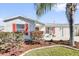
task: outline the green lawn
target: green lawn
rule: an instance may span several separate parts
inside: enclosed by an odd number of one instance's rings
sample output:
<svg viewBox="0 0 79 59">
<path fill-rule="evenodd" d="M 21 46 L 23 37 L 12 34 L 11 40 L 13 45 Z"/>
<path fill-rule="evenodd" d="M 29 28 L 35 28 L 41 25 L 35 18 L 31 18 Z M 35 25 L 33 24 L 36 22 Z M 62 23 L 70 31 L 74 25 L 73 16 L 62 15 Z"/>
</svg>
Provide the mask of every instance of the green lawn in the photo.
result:
<svg viewBox="0 0 79 59">
<path fill-rule="evenodd" d="M 68 48 L 62 47 L 50 47 L 52 48 L 47 48 L 35 50 L 28 53 L 23 56 L 79 56 L 79 50 L 73 50 Z"/>
</svg>

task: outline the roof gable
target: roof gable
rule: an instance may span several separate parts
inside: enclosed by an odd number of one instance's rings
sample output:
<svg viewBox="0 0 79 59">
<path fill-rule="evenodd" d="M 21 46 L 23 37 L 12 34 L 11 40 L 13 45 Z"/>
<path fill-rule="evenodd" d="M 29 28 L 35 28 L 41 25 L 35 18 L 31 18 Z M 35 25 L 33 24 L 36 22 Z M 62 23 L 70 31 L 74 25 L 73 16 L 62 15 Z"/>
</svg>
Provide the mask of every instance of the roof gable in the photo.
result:
<svg viewBox="0 0 79 59">
<path fill-rule="evenodd" d="M 20 19 L 25 21 L 29 20 L 27 21 L 34 22 L 40 24 L 45 25 L 45 24 L 35 20 L 28 18 L 26 18 L 22 16 L 18 16 L 14 17 L 4 20 L 4 22 L 12 21 L 13 20 Z"/>
<path fill-rule="evenodd" d="M 22 16 L 18 16 L 16 17 L 15 17 L 4 20 L 4 22 L 12 21 L 13 20 L 20 19 L 25 21 L 29 20 L 27 21 L 33 22 L 35 21 L 29 18 L 26 18 Z"/>
</svg>

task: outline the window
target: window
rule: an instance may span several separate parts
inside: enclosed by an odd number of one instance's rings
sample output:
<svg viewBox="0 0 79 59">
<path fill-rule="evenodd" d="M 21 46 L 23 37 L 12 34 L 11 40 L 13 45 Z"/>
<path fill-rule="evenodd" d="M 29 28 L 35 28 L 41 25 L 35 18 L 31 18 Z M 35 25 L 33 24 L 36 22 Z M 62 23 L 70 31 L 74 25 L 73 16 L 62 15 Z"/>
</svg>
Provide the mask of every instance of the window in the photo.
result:
<svg viewBox="0 0 79 59">
<path fill-rule="evenodd" d="M 46 27 L 46 33 L 49 33 L 49 27 Z"/>
<path fill-rule="evenodd" d="M 24 30 L 24 24 L 17 24 L 17 32 L 23 32 Z"/>
<path fill-rule="evenodd" d="M 17 28 L 19 28 L 23 29 L 24 28 L 24 24 L 17 24 Z"/>
</svg>

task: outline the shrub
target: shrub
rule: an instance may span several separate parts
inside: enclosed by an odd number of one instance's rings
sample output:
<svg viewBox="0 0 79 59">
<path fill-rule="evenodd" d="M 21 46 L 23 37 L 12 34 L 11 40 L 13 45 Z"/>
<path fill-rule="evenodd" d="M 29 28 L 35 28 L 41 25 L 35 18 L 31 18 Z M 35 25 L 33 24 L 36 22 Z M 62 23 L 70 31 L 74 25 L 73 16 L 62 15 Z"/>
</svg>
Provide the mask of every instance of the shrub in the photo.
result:
<svg viewBox="0 0 79 59">
<path fill-rule="evenodd" d="M 9 49 L 14 47 L 19 48 L 20 46 L 19 45 L 21 41 L 22 43 L 23 39 L 23 33 L 17 32 L 16 33 L 10 32 L 0 32 L 0 51 L 4 51 L 3 50 L 7 51 Z"/>
<path fill-rule="evenodd" d="M 32 32 L 31 33 L 32 39 L 37 40 L 41 39 L 43 35 L 43 31 L 34 31 Z"/>
</svg>

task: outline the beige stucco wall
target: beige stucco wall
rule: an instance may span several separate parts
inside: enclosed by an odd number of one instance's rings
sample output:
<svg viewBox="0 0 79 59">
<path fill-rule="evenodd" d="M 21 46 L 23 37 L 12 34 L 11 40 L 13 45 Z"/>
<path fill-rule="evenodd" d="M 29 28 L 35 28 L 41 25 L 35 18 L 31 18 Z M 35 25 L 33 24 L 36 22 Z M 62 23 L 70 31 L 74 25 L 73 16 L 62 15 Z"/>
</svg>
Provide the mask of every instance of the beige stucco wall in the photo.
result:
<svg viewBox="0 0 79 59">
<path fill-rule="evenodd" d="M 57 27 L 55 28 L 55 37 L 53 37 L 53 40 L 69 40 L 69 28 L 68 27 L 63 27 L 61 28 L 61 27 Z M 63 29 L 62 29 L 63 28 Z M 63 32 L 63 33 L 62 33 Z"/>
<path fill-rule="evenodd" d="M 55 40 L 69 40 L 70 33 L 69 28 L 68 26 L 56 26 L 55 29 L 55 37 L 52 37 L 54 41 Z M 75 41 L 79 42 L 79 36 L 75 36 L 76 32 L 77 31 L 75 30 L 79 30 L 79 26 L 76 26 L 75 25 L 74 30 L 74 41 Z M 76 27 L 78 28 L 76 29 L 75 27 Z M 62 32 L 63 32 L 63 33 L 62 34 Z"/>
</svg>

